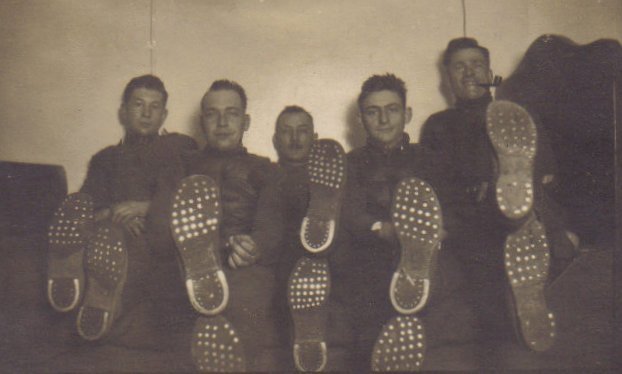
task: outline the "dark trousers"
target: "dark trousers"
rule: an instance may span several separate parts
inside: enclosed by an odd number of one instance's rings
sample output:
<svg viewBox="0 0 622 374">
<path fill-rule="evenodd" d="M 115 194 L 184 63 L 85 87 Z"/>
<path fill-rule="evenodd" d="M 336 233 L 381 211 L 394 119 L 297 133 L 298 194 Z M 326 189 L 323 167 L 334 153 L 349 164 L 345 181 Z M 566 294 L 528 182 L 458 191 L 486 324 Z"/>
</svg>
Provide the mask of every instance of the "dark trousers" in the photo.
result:
<svg viewBox="0 0 622 374">
<path fill-rule="evenodd" d="M 225 274 L 229 288 L 229 301 L 226 308 L 221 315 L 231 323 L 236 331 L 244 347 L 247 370 L 271 370 L 272 357 L 264 357 L 266 351 L 278 345 L 277 333 L 278 325 L 272 304 L 275 290 L 274 272 L 271 268 L 258 265 L 254 265 L 234 270 L 224 268 Z M 183 359 L 190 360 L 190 350 L 194 323 L 201 315 L 195 311 L 190 304 L 177 260 L 169 260 L 155 264 L 158 270 L 159 286 L 154 289 L 154 298 L 159 306 L 159 317 L 168 338 L 166 344 L 169 349 L 178 351 L 180 346 L 186 348 Z"/>
<path fill-rule="evenodd" d="M 389 296 L 390 281 L 399 259 L 399 253 L 396 247 L 377 241 L 377 247 L 367 251 L 367 254 L 362 254 L 357 267 L 352 269 L 353 277 L 349 279 L 350 288 L 349 297 L 349 315 L 354 324 L 356 343 L 352 358 L 355 370 L 359 372 L 370 370 L 372 350 L 383 325 L 398 314 L 393 308 Z M 469 342 L 475 338 L 477 325 L 472 307 L 464 292 L 464 275 L 459 263 L 450 251 L 441 248 L 437 261 L 437 267 L 433 273 L 430 295 L 426 306 L 417 316 L 423 323 L 426 333 L 426 346 L 431 349 L 445 345 Z"/>
</svg>

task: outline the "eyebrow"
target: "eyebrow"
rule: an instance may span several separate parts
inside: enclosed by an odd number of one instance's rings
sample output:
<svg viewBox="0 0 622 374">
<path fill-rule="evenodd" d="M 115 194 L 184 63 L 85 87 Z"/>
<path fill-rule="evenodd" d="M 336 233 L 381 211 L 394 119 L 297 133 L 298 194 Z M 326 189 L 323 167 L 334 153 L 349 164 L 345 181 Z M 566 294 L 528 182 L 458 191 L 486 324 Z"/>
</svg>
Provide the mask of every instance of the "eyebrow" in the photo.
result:
<svg viewBox="0 0 622 374">
<path fill-rule="evenodd" d="M 395 103 L 390 103 L 383 106 L 377 105 L 370 105 L 363 108 L 364 111 L 370 109 L 378 109 L 385 108 L 389 107 L 396 106 L 402 107 L 404 105 L 401 103 L 393 102 Z"/>
<path fill-rule="evenodd" d="M 279 126 L 277 127 L 289 128 L 291 129 L 295 127 L 298 128 L 310 128 L 314 125 L 307 123 L 305 123 L 297 126 L 293 126 L 288 124 L 281 123 L 277 125 Z"/>
</svg>

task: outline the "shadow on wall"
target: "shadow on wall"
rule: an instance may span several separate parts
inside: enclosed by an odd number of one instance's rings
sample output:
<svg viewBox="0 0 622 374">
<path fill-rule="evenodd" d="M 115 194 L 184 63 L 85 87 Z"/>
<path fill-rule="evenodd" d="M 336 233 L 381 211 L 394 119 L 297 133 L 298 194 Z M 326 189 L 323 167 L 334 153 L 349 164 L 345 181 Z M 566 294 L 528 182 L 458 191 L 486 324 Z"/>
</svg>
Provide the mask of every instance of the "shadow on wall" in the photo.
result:
<svg viewBox="0 0 622 374">
<path fill-rule="evenodd" d="M 437 61 L 437 66 L 439 74 L 439 91 L 445 100 L 447 107 L 452 107 L 454 102 L 454 97 L 451 88 L 450 83 L 448 79 L 447 74 L 445 74 L 445 67 L 443 64 L 443 57 L 442 52 Z"/>
<path fill-rule="evenodd" d="M 192 138 L 198 143 L 199 149 L 203 149 L 206 143 L 202 129 L 201 122 L 201 113 L 200 109 L 196 109 L 193 114 L 189 121 L 189 133 Z"/>
<path fill-rule="evenodd" d="M 359 119 L 359 110 L 358 105 L 356 100 L 351 102 L 346 111 L 346 116 L 345 120 L 346 124 L 346 129 L 345 138 L 347 143 L 345 148 L 354 149 L 362 146 L 366 144 L 367 135 L 365 130 Z"/>
<path fill-rule="evenodd" d="M 585 45 L 579 45 L 566 37 L 557 35 L 542 35 L 530 45 L 518 67 L 497 90 L 497 98 L 517 102 L 538 115 L 549 135 L 552 147 L 558 162 L 559 175 L 554 198 L 568 210 L 570 228 L 579 235 L 584 243 L 595 246 L 601 243 L 613 243 L 615 231 L 614 150 L 614 126 L 613 95 L 614 81 L 622 79 L 622 46 L 617 40 L 601 39 Z"/>
</svg>

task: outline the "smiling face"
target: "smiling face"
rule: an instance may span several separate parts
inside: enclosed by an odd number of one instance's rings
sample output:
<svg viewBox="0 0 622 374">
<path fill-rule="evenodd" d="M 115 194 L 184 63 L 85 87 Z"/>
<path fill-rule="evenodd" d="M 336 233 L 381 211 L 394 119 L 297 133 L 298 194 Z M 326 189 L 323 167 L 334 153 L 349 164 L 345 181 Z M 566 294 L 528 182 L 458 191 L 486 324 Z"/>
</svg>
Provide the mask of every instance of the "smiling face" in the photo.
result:
<svg viewBox="0 0 622 374">
<path fill-rule="evenodd" d="M 134 89 L 126 102 L 122 104 L 119 110 L 119 118 L 127 133 L 140 136 L 147 136 L 156 135 L 166 119 L 167 113 L 164 100 L 164 95 L 159 91 L 141 87 Z"/>
<path fill-rule="evenodd" d="M 369 93 L 361 103 L 361 120 L 369 136 L 376 141 L 386 147 L 391 148 L 400 144 L 405 126 L 411 120 L 412 112 L 410 108 L 406 108 L 400 97 L 396 92 L 389 90 L 383 90 Z"/>
<path fill-rule="evenodd" d="M 204 97 L 202 103 L 201 123 L 206 140 L 209 147 L 222 151 L 231 150 L 241 146 L 244 132 L 248 130 L 250 123 L 250 118 L 246 113 L 239 95 L 236 91 L 228 89 L 208 91 Z"/>
<path fill-rule="evenodd" d="M 311 118 L 307 113 L 301 112 L 290 112 L 281 114 L 278 119 L 276 126 L 276 130 L 273 139 L 273 143 L 280 159 L 292 162 L 302 162 L 306 161 L 309 155 L 313 142 L 316 138 L 313 122 Z"/>
<path fill-rule="evenodd" d="M 489 66 L 489 62 L 481 51 L 476 48 L 466 48 L 455 51 L 452 55 L 447 66 L 447 72 L 452 90 L 456 98 L 463 100 L 472 100 L 480 98 L 490 90 L 477 84 L 491 84 L 491 71 Z"/>
</svg>

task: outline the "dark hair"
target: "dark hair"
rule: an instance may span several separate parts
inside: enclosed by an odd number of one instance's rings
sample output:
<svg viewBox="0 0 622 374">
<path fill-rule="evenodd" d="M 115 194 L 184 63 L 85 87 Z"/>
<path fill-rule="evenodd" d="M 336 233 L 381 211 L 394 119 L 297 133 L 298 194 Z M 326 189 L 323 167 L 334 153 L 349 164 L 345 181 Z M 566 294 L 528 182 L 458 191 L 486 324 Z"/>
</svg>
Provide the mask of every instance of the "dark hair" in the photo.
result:
<svg viewBox="0 0 622 374">
<path fill-rule="evenodd" d="M 217 80 L 213 82 L 207 92 L 213 91 L 224 90 L 233 90 L 239 95 L 243 109 L 246 110 L 247 106 L 247 97 L 244 90 L 242 86 L 236 82 L 224 79 L 220 79 L 222 80 Z"/>
<path fill-rule="evenodd" d="M 153 75 L 148 74 L 142 76 L 136 77 L 130 80 L 126 86 L 123 93 L 122 100 L 122 104 L 127 104 L 134 90 L 139 88 L 143 88 L 157 91 L 161 93 L 163 97 L 164 106 L 166 105 L 168 97 L 168 93 L 165 88 L 163 82 L 157 77 Z"/>
<path fill-rule="evenodd" d="M 406 96 L 407 90 L 404 81 L 394 75 L 394 74 L 387 73 L 383 75 L 374 75 L 368 78 L 363 84 L 358 99 L 359 108 L 362 109 L 362 104 L 368 95 L 374 92 L 385 90 L 393 91 L 399 95 L 402 101 L 403 105 L 406 105 Z"/>
<path fill-rule="evenodd" d="M 443 65 L 448 66 L 450 62 L 452 55 L 459 50 L 473 48 L 480 50 L 483 55 L 488 63 L 490 62 L 489 50 L 484 47 L 479 45 L 477 40 L 473 38 L 462 37 L 450 40 L 443 54 Z"/>
<path fill-rule="evenodd" d="M 278 122 L 282 115 L 292 113 L 303 113 L 307 115 L 311 120 L 312 125 L 313 123 L 313 117 L 307 110 L 300 106 L 294 105 L 291 105 L 287 106 L 281 111 L 277 117 L 276 124 L 278 124 Z"/>
</svg>

